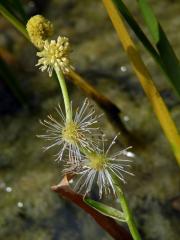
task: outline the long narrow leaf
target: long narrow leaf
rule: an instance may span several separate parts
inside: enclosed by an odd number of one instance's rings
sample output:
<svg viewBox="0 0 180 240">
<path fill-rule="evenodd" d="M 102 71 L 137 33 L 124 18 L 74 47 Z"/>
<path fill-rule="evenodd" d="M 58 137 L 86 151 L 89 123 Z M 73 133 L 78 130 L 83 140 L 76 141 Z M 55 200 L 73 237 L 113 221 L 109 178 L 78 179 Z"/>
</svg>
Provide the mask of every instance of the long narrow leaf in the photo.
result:
<svg viewBox="0 0 180 240">
<path fill-rule="evenodd" d="M 161 59 L 158 53 L 154 47 L 146 36 L 142 30 L 139 26 L 135 19 L 134 19 L 132 15 L 126 6 L 123 2 L 124 1 L 118 0 L 113 0 L 114 3 L 117 8 L 123 16 L 128 24 L 132 29 L 141 42 L 148 51 L 160 66 L 163 68 L 162 64 Z"/>
<path fill-rule="evenodd" d="M 4 8 L 6 8 L 10 13 L 21 21 L 25 24 L 27 20 L 27 17 L 25 11 L 21 2 L 21 0 L 1 0 L 1 3 L 0 4 L 4 6 Z"/>
<path fill-rule="evenodd" d="M 143 0 L 138 0 L 138 1 L 142 14 L 147 25 L 150 33 L 154 42 L 155 42 L 155 45 L 159 40 L 159 28 L 158 24 L 159 25 L 157 20 L 151 8 L 148 4 L 146 0 L 145 1 Z"/>
<path fill-rule="evenodd" d="M 15 17 L 0 3 L 0 13 L 13 25 L 28 39 L 29 39 L 27 32 L 23 24 Z"/>
<path fill-rule="evenodd" d="M 138 38 L 144 46 L 149 53 L 151 54 L 154 59 L 159 65 L 179 95 L 180 95 L 180 79 L 179 81 L 180 71 L 179 62 L 168 40 L 164 32 L 159 24 L 155 23 L 155 17 L 153 14 L 153 25 L 151 28 L 151 32 L 154 28 L 156 33 L 153 38 L 155 39 L 159 38 L 159 42 L 157 42 L 156 47 L 158 51 L 156 51 L 156 50 L 144 33 L 126 6 L 123 2 L 122 0 L 112 0 L 114 3 L 117 9 L 122 15 L 125 19 L 128 24 L 132 29 Z M 150 10 L 148 10 L 148 15 L 151 20 L 150 16 L 152 16 L 152 11 L 150 15 Z M 157 35 L 157 28 L 158 26 L 159 31 Z"/>
<path fill-rule="evenodd" d="M 112 0 L 103 0 L 103 2 L 109 15 L 115 29 L 117 33 L 118 37 L 132 64 L 133 69 L 139 80 L 149 100 L 158 119 L 165 134 L 171 145 L 177 161 L 180 166 L 180 136 L 175 124 L 161 96 L 156 88 L 155 84 L 154 84 L 151 76 L 140 55 L 138 50 L 134 42 L 130 36 L 124 23 L 121 16 Z"/>
<path fill-rule="evenodd" d="M 106 205 L 100 202 L 98 202 L 94 200 L 87 198 L 86 199 L 85 197 L 84 202 L 99 212 L 104 215 L 112 218 L 118 221 L 120 221 L 125 222 L 126 220 L 123 212 L 120 211 L 116 209 Z"/>
<path fill-rule="evenodd" d="M 164 65 L 166 71 L 172 84 L 180 96 L 180 63 L 163 29 L 159 23 L 153 12 L 153 11 L 149 4 L 147 0 L 138 0 L 138 3 L 143 16 L 150 33 L 154 41 L 162 61 Z"/>
<path fill-rule="evenodd" d="M 13 0 L 12 3 L 13 1 L 13 5 L 16 9 L 20 15 L 24 23 L 26 24 L 27 20 L 27 16 L 22 3 L 21 0 Z"/>
<path fill-rule="evenodd" d="M 20 87 L 16 78 L 13 74 L 8 66 L 4 60 L 0 57 L 0 74 L 6 82 L 6 83 L 13 94 L 20 104 L 25 107 L 27 106 L 27 102 L 25 96 Z"/>
</svg>

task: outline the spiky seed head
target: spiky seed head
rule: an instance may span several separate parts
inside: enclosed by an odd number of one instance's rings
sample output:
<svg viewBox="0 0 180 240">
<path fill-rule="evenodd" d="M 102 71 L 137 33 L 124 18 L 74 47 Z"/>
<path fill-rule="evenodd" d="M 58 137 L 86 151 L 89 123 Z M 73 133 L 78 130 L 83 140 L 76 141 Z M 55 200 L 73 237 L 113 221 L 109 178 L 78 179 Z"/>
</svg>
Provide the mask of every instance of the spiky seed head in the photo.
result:
<svg viewBox="0 0 180 240">
<path fill-rule="evenodd" d="M 103 193 L 107 194 L 105 195 L 111 194 L 116 196 L 116 192 L 113 181 L 114 177 L 115 177 L 124 183 L 126 183 L 125 174 L 134 175 L 127 168 L 131 167 L 130 162 L 133 160 L 127 159 L 122 157 L 125 153 L 130 147 L 117 152 L 114 154 L 109 154 L 109 151 L 115 143 L 115 138 L 106 150 L 104 147 L 105 143 L 104 141 L 101 142 L 102 146 L 93 151 L 83 154 L 80 164 L 67 163 L 64 170 L 64 173 L 73 173 L 77 177 L 77 181 L 75 184 L 74 189 L 79 192 L 85 194 L 89 193 L 94 185 L 94 184 L 98 186 L 99 190 L 99 197 L 101 198 Z"/>
<path fill-rule="evenodd" d="M 96 141 L 92 137 L 93 135 L 98 136 L 99 132 L 95 124 L 97 123 L 99 116 L 95 115 L 94 109 L 90 108 L 88 99 L 85 99 L 84 104 L 83 102 L 82 107 L 77 109 L 72 120 L 67 122 L 64 114 L 60 106 L 60 104 L 56 110 L 60 118 L 61 119 L 56 119 L 49 114 L 48 119 L 40 122 L 46 127 L 46 133 L 42 135 L 39 135 L 39 137 L 43 138 L 51 143 L 45 147 L 45 151 L 53 147 L 57 147 L 58 149 L 56 160 L 61 161 L 65 155 L 65 151 L 69 153 L 69 160 L 66 158 L 67 161 L 79 163 L 81 159 L 80 149 L 84 149 L 85 151 L 89 152 L 96 148 Z"/>
</svg>

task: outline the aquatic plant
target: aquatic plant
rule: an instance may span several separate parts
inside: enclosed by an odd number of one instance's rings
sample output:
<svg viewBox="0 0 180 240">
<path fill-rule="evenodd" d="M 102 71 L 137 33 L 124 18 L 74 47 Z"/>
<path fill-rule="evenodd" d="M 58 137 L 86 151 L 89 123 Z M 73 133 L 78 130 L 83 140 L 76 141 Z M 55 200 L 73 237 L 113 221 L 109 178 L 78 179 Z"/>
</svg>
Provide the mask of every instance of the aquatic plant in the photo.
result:
<svg viewBox="0 0 180 240">
<path fill-rule="evenodd" d="M 163 70 L 174 86 L 177 92 L 179 92 L 179 85 L 180 65 L 178 60 L 162 28 L 157 27 L 159 24 L 151 9 L 145 0 L 139 1 L 139 5 L 143 13 L 145 19 L 150 25 L 149 18 L 149 13 L 153 18 L 155 35 L 157 36 L 158 32 L 161 32 L 161 36 L 156 43 L 159 53 L 156 50 L 133 17 L 123 1 L 119 0 L 102 0 L 112 21 L 119 38 L 131 61 L 135 72 L 149 100 L 158 119 L 163 131 L 171 146 L 178 164 L 180 165 L 180 136 L 177 128 L 172 118 L 164 101 L 160 95 L 154 83 L 148 70 L 143 62 L 135 45 L 128 33 L 128 32 L 121 18 L 121 13 L 124 18 L 148 51 Z M 110 100 L 99 92 L 82 77 L 77 73 L 75 71 L 71 70 L 67 77 L 74 82 L 73 83 L 79 87 L 89 96 L 96 101 L 99 106 L 104 110 L 116 130 L 121 131 L 121 133 L 125 135 L 130 143 L 132 139 L 132 136 L 127 129 L 120 117 L 119 114 L 122 111 Z M 0 3 L 0 12 L 17 30 L 23 34 L 26 39 L 30 40 L 24 25 L 9 11 L 8 11 L 4 5 Z M 48 31 L 52 32 L 52 25 Z"/>
<path fill-rule="evenodd" d="M 94 116 L 94 110 L 89 109 L 89 104 L 87 100 L 82 104 L 82 107 L 74 112 L 68 96 L 64 74 L 68 75 L 71 78 L 93 98 L 96 99 L 100 106 L 105 106 L 104 109 L 108 112 L 111 119 L 113 119 L 112 113 L 110 109 L 114 108 L 118 116 L 119 109 L 104 97 L 100 98 L 98 93 L 91 87 L 74 71 L 69 59 L 69 43 L 67 38 L 59 36 L 57 40 L 48 40 L 52 33 L 53 25 L 41 15 L 36 16 L 36 24 L 31 27 L 26 26 L 29 32 L 29 38 L 23 25 L 4 8 L 0 5 L 0 11 L 16 28 L 39 49 L 37 55 L 40 59 L 38 61 L 37 66 L 43 71 L 47 70 L 50 77 L 55 73 L 59 81 L 64 101 L 65 109 L 65 114 L 60 106 L 57 109 L 60 119 L 57 119 L 49 115 L 47 120 L 40 121 L 46 128 L 46 133 L 40 136 L 49 141 L 53 141 L 46 148 L 58 147 L 57 160 L 61 160 L 62 167 L 64 168 L 64 174 L 68 175 L 70 174 L 74 175 L 75 187 L 76 190 L 86 195 L 97 185 L 99 190 L 99 196 L 106 195 L 104 196 L 114 195 L 119 198 L 123 212 L 85 197 L 84 201 L 99 212 L 107 216 L 109 216 L 117 220 L 127 222 L 130 230 L 134 239 L 140 239 L 133 217 L 119 182 L 125 182 L 125 174 L 133 174 L 128 170 L 131 160 L 121 157 L 126 156 L 125 150 L 121 150 L 114 155 L 110 155 L 109 151 L 114 142 L 107 149 L 103 146 L 107 144 L 105 140 L 99 141 L 100 132 L 96 133 L 97 128 L 93 126 L 97 121 L 98 117 Z M 180 142 L 179 134 L 164 102 L 154 84 L 149 73 L 140 57 L 136 47 L 134 43 L 129 36 L 127 31 L 117 10 L 123 11 L 119 6 L 122 1 L 112 1 L 119 4 L 113 4 L 109 1 L 103 0 L 105 5 L 111 18 L 120 39 L 131 61 L 136 74 L 150 101 L 168 140 L 171 144 L 178 162 L 180 162 L 179 142 Z M 179 83 L 177 82 L 178 68 L 178 63 L 172 53 L 171 60 L 173 56 L 177 72 L 173 74 L 174 71 L 169 67 L 166 54 L 162 56 L 162 48 L 157 48 L 161 45 L 157 43 L 157 35 L 155 34 L 155 42 L 158 52 L 150 43 L 146 37 L 134 23 L 128 12 L 124 10 L 123 15 L 127 21 L 131 26 L 135 26 L 135 32 L 139 38 L 161 67 L 170 78 L 176 80 L 174 86 L 178 90 Z M 146 14 L 144 7 L 141 5 L 142 12 Z M 149 27 L 153 37 L 152 26 Z M 137 1 L 141 4 L 146 1 Z M 68 157 L 64 154 L 68 151 Z M 161 33 L 163 29 L 159 28 Z M 35 35 L 35 41 L 32 39 Z M 155 19 L 155 26 L 157 24 Z"/>
<path fill-rule="evenodd" d="M 125 182 L 123 173 L 134 175 L 124 168 L 130 165 L 126 163 L 131 161 L 126 159 L 124 160 L 118 158 L 122 155 L 125 150 L 120 151 L 111 156 L 108 155 L 111 148 L 115 141 L 116 137 L 105 151 L 104 146 L 105 142 L 103 133 L 101 133 L 102 143 L 103 147 L 98 146 L 99 138 L 98 134 L 94 133 L 92 125 L 97 122 L 97 117 L 93 116 L 95 110 L 87 112 L 89 103 L 85 100 L 81 109 L 76 111 L 74 119 L 72 118 L 73 114 L 72 106 L 70 102 L 65 80 L 63 75 L 69 73 L 72 69 L 69 58 L 69 43 L 67 38 L 59 36 L 56 42 L 54 39 L 49 42 L 45 40 L 44 45 L 40 53 L 36 53 L 40 58 L 37 65 L 43 65 L 39 68 L 43 71 L 47 69 L 50 77 L 54 70 L 59 81 L 63 97 L 66 115 L 64 115 L 60 106 L 57 110 L 63 121 L 63 123 L 59 122 L 50 115 L 47 120 L 42 121 L 43 125 L 47 127 L 46 134 L 41 136 L 48 140 L 53 140 L 52 145 L 47 146 L 46 149 L 50 148 L 57 145 L 60 149 L 57 155 L 57 159 L 62 160 L 65 150 L 69 151 L 68 158 L 65 162 L 65 166 L 64 173 L 79 175 L 81 175 L 76 185 L 78 191 L 84 190 L 85 195 L 92 190 L 94 181 L 96 182 L 99 188 L 99 196 L 102 197 L 102 194 L 109 195 L 112 193 L 120 197 L 122 202 L 126 202 L 126 206 L 125 210 L 128 209 L 128 211 L 124 211 L 124 217 L 123 221 L 127 222 L 132 235 L 135 240 L 140 239 L 140 237 L 126 201 L 124 194 L 117 195 L 120 189 L 119 180 Z M 106 206 L 107 210 L 110 207 Z M 34 17 L 30 21 L 32 22 Z"/>
</svg>

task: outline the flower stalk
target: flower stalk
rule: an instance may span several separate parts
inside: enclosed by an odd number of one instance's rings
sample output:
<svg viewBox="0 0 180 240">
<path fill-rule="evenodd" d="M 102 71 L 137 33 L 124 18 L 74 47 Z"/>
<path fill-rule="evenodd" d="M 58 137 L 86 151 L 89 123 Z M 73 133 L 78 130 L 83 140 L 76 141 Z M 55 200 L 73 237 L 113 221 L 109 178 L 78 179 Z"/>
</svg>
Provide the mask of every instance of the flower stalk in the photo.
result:
<svg viewBox="0 0 180 240">
<path fill-rule="evenodd" d="M 55 67 L 54 69 L 58 79 L 61 89 L 63 97 L 65 107 L 66 115 L 66 120 L 67 122 L 71 122 L 72 120 L 72 114 L 70 102 L 68 93 L 66 84 L 63 73 L 62 72 L 59 68 L 60 67 Z"/>
<path fill-rule="evenodd" d="M 134 240 L 141 240 L 141 239 L 140 235 L 136 226 L 136 224 L 130 209 L 127 201 L 125 196 L 123 192 L 119 186 L 119 183 L 116 179 L 112 179 L 114 180 L 114 184 L 116 192 L 117 195 L 120 202 L 120 204 L 124 214 L 126 222 L 127 222 L 129 229 Z"/>
</svg>

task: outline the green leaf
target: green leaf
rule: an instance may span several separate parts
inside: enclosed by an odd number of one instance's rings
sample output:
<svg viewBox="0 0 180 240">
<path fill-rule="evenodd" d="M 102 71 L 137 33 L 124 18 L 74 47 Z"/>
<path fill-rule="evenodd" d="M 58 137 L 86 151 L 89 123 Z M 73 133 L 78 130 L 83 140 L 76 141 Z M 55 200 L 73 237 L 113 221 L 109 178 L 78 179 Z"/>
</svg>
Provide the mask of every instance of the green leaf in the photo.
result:
<svg viewBox="0 0 180 240">
<path fill-rule="evenodd" d="M 163 68 L 163 64 L 160 57 L 158 53 L 154 47 L 146 36 L 142 30 L 139 26 L 135 19 L 134 19 L 132 15 L 126 6 L 123 2 L 122 0 L 112 0 L 114 3 L 116 7 L 122 15 L 128 24 L 134 32 L 138 38 L 144 46 L 146 49 L 152 56 L 159 65 Z"/>
<path fill-rule="evenodd" d="M 180 63 L 163 29 L 156 18 L 150 6 L 147 1 L 148 0 L 138 0 L 139 6 L 150 33 L 151 33 L 151 35 L 155 41 L 156 47 L 159 53 L 162 62 L 164 66 L 164 70 L 172 84 L 175 88 L 179 95 L 180 95 Z"/>
<path fill-rule="evenodd" d="M 171 82 L 177 91 L 180 96 L 180 63 L 171 46 L 167 38 L 165 33 L 160 25 L 159 26 L 159 40 L 156 46 L 158 50 L 163 63 L 166 71 L 168 75 Z"/>
<path fill-rule="evenodd" d="M 151 28 L 149 25 L 150 23 L 147 24 L 149 31 L 152 35 L 152 38 L 155 40 L 156 44 L 156 48 L 153 46 L 136 21 L 133 17 L 128 9 L 122 0 L 112 0 L 114 3 L 117 9 L 123 16 L 126 21 L 141 42 L 154 59 L 159 65 L 179 95 L 180 97 L 180 63 L 172 47 L 171 46 L 165 33 L 160 25 L 157 20 L 155 21 L 156 18 L 148 4 L 146 0 L 138 0 L 139 5 L 141 1 L 141 8 L 140 8 L 144 17 L 145 17 L 145 21 L 149 20 L 149 18 L 153 19 L 153 22 Z M 146 7 L 146 13 L 144 9 L 144 8 Z M 147 11 L 147 7 L 148 5 L 148 9 Z M 147 16 L 144 15 L 147 14 Z M 151 32 L 154 31 L 154 33 Z M 157 32 L 158 29 L 158 34 Z"/>
<path fill-rule="evenodd" d="M 23 4 L 22 5 L 21 0 L 1 0 L 1 5 L 5 6 L 3 7 L 5 8 L 12 14 L 17 18 L 17 17 L 20 18 L 21 21 L 25 24 L 27 21 L 27 16 L 24 9 Z"/>
<path fill-rule="evenodd" d="M 22 3 L 21 0 L 13 0 L 13 4 L 14 8 L 16 8 L 17 11 L 21 17 L 24 23 L 26 24 L 26 23 L 28 19 Z"/>
<path fill-rule="evenodd" d="M 6 83 L 11 91 L 18 101 L 22 106 L 27 107 L 27 102 L 25 96 L 20 87 L 16 78 L 11 71 L 11 70 L 4 60 L 0 57 L 0 74 L 4 81 L 6 81 Z"/>
<path fill-rule="evenodd" d="M 88 198 L 85 198 L 84 201 L 85 203 L 93 208 L 99 212 L 104 215 L 112 218 L 118 221 L 126 222 L 126 220 L 124 216 L 124 213 L 123 212 L 111 207 L 104 204 Z"/>
<path fill-rule="evenodd" d="M 155 43 L 157 43 L 159 40 L 159 25 L 157 20 L 152 10 L 152 9 L 146 0 L 138 0 L 139 6 L 140 8 L 145 21 L 149 29 L 149 31 Z"/>
<path fill-rule="evenodd" d="M 14 27 L 24 35 L 24 37 L 28 39 L 29 41 L 29 37 L 28 35 L 25 27 L 14 15 L 3 6 L 4 5 L 0 3 L 0 12 L 4 17 L 5 18 L 13 25 L 14 25 Z"/>
</svg>

